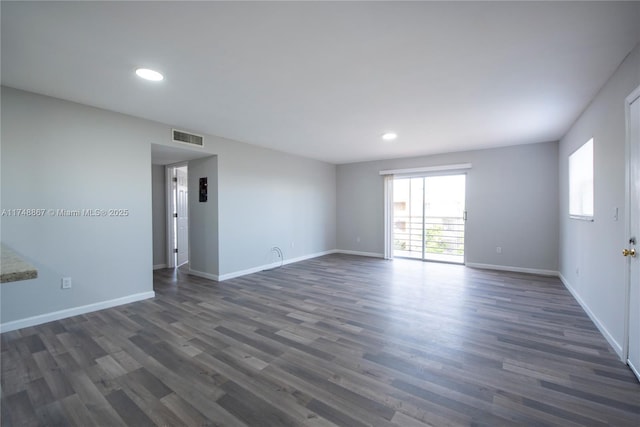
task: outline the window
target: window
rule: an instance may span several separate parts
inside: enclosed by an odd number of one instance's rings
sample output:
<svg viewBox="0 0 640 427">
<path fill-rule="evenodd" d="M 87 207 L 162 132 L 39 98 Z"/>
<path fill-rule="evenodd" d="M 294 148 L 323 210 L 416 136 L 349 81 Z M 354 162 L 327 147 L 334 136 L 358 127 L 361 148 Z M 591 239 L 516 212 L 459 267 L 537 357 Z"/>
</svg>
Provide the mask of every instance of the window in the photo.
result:
<svg viewBox="0 0 640 427">
<path fill-rule="evenodd" d="M 402 212 L 406 210 L 406 202 L 394 202 L 394 210 L 395 212 L 402 211 Z"/>
<path fill-rule="evenodd" d="M 593 179 L 594 175 L 593 146 L 593 138 L 592 138 L 569 156 L 569 214 L 571 218 L 589 220 L 593 220 L 594 212 L 594 183 Z"/>
<path fill-rule="evenodd" d="M 395 178 L 393 191 L 394 205 L 403 204 L 408 208 L 402 213 L 394 212 L 393 247 L 394 251 L 393 256 L 441 262 L 464 263 L 464 221 L 466 174 L 434 175 L 419 177 Z"/>
</svg>

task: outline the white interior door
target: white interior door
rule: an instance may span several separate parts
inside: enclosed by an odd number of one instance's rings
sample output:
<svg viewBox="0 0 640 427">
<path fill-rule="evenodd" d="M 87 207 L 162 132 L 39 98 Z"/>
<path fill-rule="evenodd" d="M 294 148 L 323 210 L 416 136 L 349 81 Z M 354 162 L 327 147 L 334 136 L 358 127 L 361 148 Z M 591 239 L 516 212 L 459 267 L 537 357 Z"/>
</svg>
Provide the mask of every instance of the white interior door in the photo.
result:
<svg viewBox="0 0 640 427">
<path fill-rule="evenodd" d="M 625 254 L 628 258 L 629 270 L 629 286 L 628 347 L 627 362 L 636 375 L 640 380 L 640 256 L 637 252 L 640 248 L 638 241 L 640 237 L 640 87 L 635 93 L 635 98 L 629 97 L 630 102 L 628 119 L 629 139 L 629 166 L 629 187 L 628 204 L 629 222 L 628 245 L 625 249 Z"/>
<path fill-rule="evenodd" d="M 188 231 L 188 175 L 187 166 L 182 167 L 176 168 L 176 200 L 177 222 L 176 230 L 177 250 L 177 266 L 187 263 L 189 258 Z"/>
</svg>

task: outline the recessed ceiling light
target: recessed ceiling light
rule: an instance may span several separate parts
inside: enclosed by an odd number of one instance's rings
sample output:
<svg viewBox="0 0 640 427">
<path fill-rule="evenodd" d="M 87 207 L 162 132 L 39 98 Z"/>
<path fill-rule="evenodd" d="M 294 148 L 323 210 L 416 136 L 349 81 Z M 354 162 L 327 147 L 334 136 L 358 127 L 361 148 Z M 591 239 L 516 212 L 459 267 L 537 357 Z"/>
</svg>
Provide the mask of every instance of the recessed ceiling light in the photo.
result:
<svg viewBox="0 0 640 427">
<path fill-rule="evenodd" d="M 396 139 L 397 138 L 397 134 L 392 132 L 388 132 L 382 135 L 382 139 L 386 141 L 391 141 Z"/>
<path fill-rule="evenodd" d="M 136 74 L 140 77 L 147 80 L 152 81 L 160 81 L 164 79 L 164 76 L 160 73 L 156 71 L 149 69 L 144 68 L 140 68 L 136 70 Z"/>
</svg>

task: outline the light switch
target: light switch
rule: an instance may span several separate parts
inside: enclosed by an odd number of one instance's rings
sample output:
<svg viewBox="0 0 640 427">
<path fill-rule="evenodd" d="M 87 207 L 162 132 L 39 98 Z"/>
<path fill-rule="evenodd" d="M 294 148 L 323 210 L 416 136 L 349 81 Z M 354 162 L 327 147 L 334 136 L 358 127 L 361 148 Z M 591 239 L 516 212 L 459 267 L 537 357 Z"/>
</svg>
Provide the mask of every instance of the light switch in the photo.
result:
<svg viewBox="0 0 640 427">
<path fill-rule="evenodd" d="M 618 207 L 614 207 L 613 210 L 613 219 L 614 221 L 618 221 L 619 217 L 619 212 Z"/>
</svg>

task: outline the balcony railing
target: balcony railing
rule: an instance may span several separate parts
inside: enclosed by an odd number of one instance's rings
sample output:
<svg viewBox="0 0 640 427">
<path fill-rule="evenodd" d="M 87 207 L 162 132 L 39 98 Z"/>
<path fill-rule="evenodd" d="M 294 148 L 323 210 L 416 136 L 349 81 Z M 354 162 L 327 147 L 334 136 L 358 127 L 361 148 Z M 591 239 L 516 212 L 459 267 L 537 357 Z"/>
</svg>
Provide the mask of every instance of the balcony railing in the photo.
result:
<svg viewBox="0 0 640 427">
<path fill-rule="evenodd" d="M 464 217 L 436 217 L 406 216 L 394 215 L 394 256 L 461 263 L 464 262 Z"/>
</svg>

